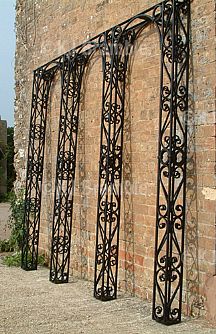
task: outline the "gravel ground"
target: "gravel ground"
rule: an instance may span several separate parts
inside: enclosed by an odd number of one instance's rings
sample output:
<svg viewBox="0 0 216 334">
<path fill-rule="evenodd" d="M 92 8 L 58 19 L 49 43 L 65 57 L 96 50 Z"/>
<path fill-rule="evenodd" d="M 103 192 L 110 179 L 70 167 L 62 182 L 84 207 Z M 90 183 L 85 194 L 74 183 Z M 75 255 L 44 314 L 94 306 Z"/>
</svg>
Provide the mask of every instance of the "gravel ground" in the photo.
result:
<svg viewBox="0 0 216 334">
<path fill-rule="evenodd" d="M 10 212 L 10 204 L 8 203 L 0 203 L 0 240 L 2 240 L 6 239 L 10 236 L 10 232 L 8 227 L 7 224 L 9 218 Z"/>
<path fill-rule="evenodd" d="M 55 285 L 48 281 L 48 270 L 40 267 L 37 271 L 29 272 L 24 271 L 19 268 L 9 268 L 0 263 L 0 333 L 9 334 L 32 334 L 43 333 L 83 334 L 116 333 L 121 334 L 174 333 L 185 333 L 189 334 L 198 333 L 202 334 L 207 333 L 216 333 L 216 329 L 210 327 L 210 325 L 199 320 L 194 320 L 184 319 L 181 324 L 169 327 L 163 326 L 151 320 L 151 305 L 140 300 L 134 297 L 127 297 L 120 294 L 118 299 L 114 301 L 104 303 L 93 298 L 92 283 L 81 280 L 71 279 L 71 283 L 60 285 Z"/>
</svg>

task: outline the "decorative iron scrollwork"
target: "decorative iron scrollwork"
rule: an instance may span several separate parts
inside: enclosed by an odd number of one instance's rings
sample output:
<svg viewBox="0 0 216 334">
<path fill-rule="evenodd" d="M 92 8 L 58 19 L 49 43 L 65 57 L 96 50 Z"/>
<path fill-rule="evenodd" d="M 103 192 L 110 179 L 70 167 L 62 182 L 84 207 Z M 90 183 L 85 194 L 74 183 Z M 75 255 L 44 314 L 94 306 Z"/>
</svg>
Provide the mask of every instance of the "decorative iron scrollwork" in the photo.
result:
<svg viewBox="0 0 216 334">
<path fill-rule="evenodd" d="M 84 55 L 83 57 L 74 53 L 72 57 L 65 56 L 61 67 L 62 89 L 58 144 L 57 157 L 55 190 L 53 222 L 50 270 L 50 280 L 55 283 L 63 283 L 68 282 L 69 274 L 70 253 L 72 226 L 72 218 L 73 200 L 75 173 L 78 126 L 79 112 L 81 85 L 84 71 L 87 59 Z"/>
<path fill-rule="evenodd" d="M 116 298 L 117 294 L 118 251 L 119 245 L 122 161 L 125 90 L 128 61 L 133 42 L 147 25 L 154 23 L 158 29 L 160 38 L 161 58 L 161 74 L 159 128 L 157 199 L 153 304 L 153 318 L 162 323 L 170 325 L 181 321 L 185 215 L 187 135 L 188 81 L 190 0 L 166 0 L 93 38 L 72 50 L 37 69 L 34 73 L 26 185 L 25 216 L 23 226 L 22 269 L 30 270 L 37 269 L 37 262 L 43 170 L 47 107 L 51 83 L 56 72 L 61 71 L 61 101 L 57 158 L 50 271 L 50 281 L 57 283 L 68 282 L 70 254 L 74 186 L 81 86 L 85 67 L 93 51 L 100 50 L 102 57 L 103 84 L 98 199 L 95 262 L 94 294 L 97 299 L 108 300 Z M 132 234 L 131 224 L 128 233 Z M 85 267 L 88 258 L 85 254 Z"/>
<path fill-rule="evenodd" d="M 116 27 L 100 36 L 103 74 L 103 99 L 101 125 L 101 142 L 100 155 L 99 178 L 98 208 L 97 217 L 96 248 L 95 271 L 95 277 L 94 296 L 99 299 L 104 300 L 108 300 L 116 298 L 117 292 L 118 249 L 119 245 L 120 213 L 121 191 L 122 159 L 123 130 L 124 108 L 125 82 L 129 52 L 126 52 L 125 44 L 129 39 L 129 35 L 123 36 L 121 27 Z"/>
<path fill-rule="evenodd" d="M 168 325 L 180 322 L 181 318 L 182 289 L 183 271 L 184 241 L 185 213 L 186 164 L 187 148 L 187 119 L 188 97 L 188 71 L 189 49 L 189 27 L 188 23 L 189 15 L 189 1 L 169 1 L 162 4 L 163 10 L 161 26 L 161 65 L 162 69 L 161 82 L 160 120 L 159 139 L 158 166 L 158 187 L 157 204 L 155 257 L 153 303 L 153 319 Z"/>
<path fill-rule="evenodd" d="M 46 122 L 47 114 L 48 98 L 54 72 L 54 71 L 49 72 L 49 76 L 45 75 L 43 71 L 39 70 L 34 72 L 32 102 L 30 122 L 28 157 L 26 181 L 25 206 L 25 211 L 23 225 L 23 233 L 22 254 L 21 265 L 24 270 L 33 270 L 37 269 L 38 245 L 39 238 L 40 216 L 41 195 L 43 171 L 44 153 Z"/>
</svg>

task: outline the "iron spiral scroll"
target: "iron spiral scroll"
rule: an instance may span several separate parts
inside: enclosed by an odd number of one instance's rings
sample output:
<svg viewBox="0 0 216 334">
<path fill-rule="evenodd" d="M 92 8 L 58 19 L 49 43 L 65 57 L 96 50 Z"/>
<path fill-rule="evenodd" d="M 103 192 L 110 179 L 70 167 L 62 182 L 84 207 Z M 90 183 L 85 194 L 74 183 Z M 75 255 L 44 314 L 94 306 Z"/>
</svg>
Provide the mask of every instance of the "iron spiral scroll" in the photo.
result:
<svg viewBox="0 0 216 334">
<path fill-rule="evenodd" d="M 128 71 L 128 64 L 135 40 L 139 38 L 141 31 L 153 23 L 158 29 L 161 57 L 160 101 L 158 144 L 158 166 L 156 216 L 155 255 L 153 286 L 153 319 L 167 325 L 181 322 L 184 248 L 187 141 L 188 79 L 189 65 L 189 34 L 190 0 L 165 0 L 83 43 L 72 50 L 40 67 L 34 71 L 27 168 L 25 202 L 25 214 L 23 224 L 22 268 L 26 270 L 37 270 L 44 155 L 47 114 L 50 91 L 54 77 L 59 74 L 61 78 L 61 93 L 55 188 L 50 265 L 50 280 L 55 283 L 68 283 L 69 273 L 76 164 L 77 140 L 79 125 L 79 114 L 84 74 L 94 52 L 100 52 L 102 64 L 103 81 L 102 94 L 101 130 L 96 235 L 94 285 L 94 296 L 103 301 L 111 300 L 117 298 L 118 261 L 120 222 L 123 145 L 124 111 L 125 107 L 125 88 Z"/>
</svg>

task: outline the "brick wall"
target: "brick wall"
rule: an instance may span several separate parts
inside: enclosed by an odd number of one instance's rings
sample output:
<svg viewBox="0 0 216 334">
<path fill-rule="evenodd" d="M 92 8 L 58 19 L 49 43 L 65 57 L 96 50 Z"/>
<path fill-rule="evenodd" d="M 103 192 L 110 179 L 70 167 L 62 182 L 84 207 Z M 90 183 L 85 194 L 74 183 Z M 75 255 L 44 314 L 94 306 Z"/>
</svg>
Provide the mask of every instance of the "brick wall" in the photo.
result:
<svg viewBox="0 0 216 334">
<path fill-rule="evenodd" d="M 136 44 L 136 52 L 131 60 L 128 80 L 125 124 L 123 184 L 120 245 L 119 287 L 124 290 L 150 300 L 152 293 L 156 189 L 159 77 L 160 53 L 157 33 L 154 27 L 150 25 L 142 34 Z M 192 1 L 191 36 L 189 150 L 187 200 L 187 217 L 184 294 L 184 311 L 195 315 L 206 314 L 213 319 L 214 315 L 209 298 L 211 289 L 215 290 L 215 283 L 211 281 L 215 271 L 215 203 L 216 199 L 215 178 L 215 18 L 213 0 Z M 87 0 L 73 0 L 51 1 L 47 0 L 27 1 L 19 0 L 17 4 L 16 28 L 17 32 L 16 70 L 15 135 L 17 181 L 16 188 L 23 187 L 26 167 L 28 130 L 31 96 L 32 70 L 108 28 L 159 2 L 155 0 L 148 1 L 110 0 L 99 1 Z M 101 59 L 95 54 L 85 78 L 85 93 L 81 107 L 76 177 L 75 202 L 74 206 L 71 269 L 74 275 L 93 280 L 98 173 L 101 100 L 102 74 L 101 76 Z M 46 144 L 44 182 L 43 189 L 40 249 L 49 255 L 50 234 L 52 219 L 56 154 L 58 129 L 60 81 L 57 77 L 52 89 L 48 120 Z"/>
</svg>

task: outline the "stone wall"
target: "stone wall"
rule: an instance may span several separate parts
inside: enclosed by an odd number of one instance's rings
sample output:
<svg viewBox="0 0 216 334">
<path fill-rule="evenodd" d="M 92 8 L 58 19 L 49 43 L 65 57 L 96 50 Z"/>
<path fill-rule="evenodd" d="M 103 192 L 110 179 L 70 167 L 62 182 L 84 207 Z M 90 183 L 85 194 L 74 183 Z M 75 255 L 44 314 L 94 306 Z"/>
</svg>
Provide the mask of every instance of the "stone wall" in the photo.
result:
<svg viewBox="0 0 216 334">
<path fill-rule="evenodd" d="M 0 119 L 0 162 L 0 166 L 1 170 L 0 175 L 0 195 L 4 195 L 7 191 L 7 159 L 6 155 L 7 141 L 7 123 L 5 120 L 1 120 L 1 116 Z"/>
<path fill-rule="evenodd" d="M 214 0 L 191 1 L 192 12 L 191 19 L 190 97 L 189 148 L 187 197 L 187 215 L 184 296 L 183 300 L 185 313 L 196 315 L 203 314 L 213 318 L 211 295 L 210 290 L 216 288 L 213 277 L 215 273 L 215 215 L 216 199 L 215 176 L 215 23 Z M 151 301 L 152 294 L 155 219 L 158 124 L 160 50 L 156 28 L 149 26 L 142 34 L 136 44 L 136 51 L 130 64 L 129 83 L 127 90 L 126 117 L 124 143 L 124 163 L 120 245 L 119 288 Z M 142 1 L 116 0 L 61 0 L 41 0 L 29 1 L 19 0 L 16 7 L 17 13 L 16 21 L 17 37 L 16 60 L 15 142 L 16 154 L 15 162 L 17 175 L 16 189 L 23 187 L 25 180 L 32 79 L 32 70 L 108 28 L 159 2 L 155 0 Z M 85 78 L 85 95 L 81 106 L 76 178 L 75 201 L 74 207 L 71 266 L 71 271 L 76 276 L 92 280 L 94 268 L 95 236 L 97 196 L 102 81 L 101 74 L 101 60 L 96 54 Z M 40 250 L 49 253 L 52 218 L 59 110 L 60 79 L 56 78 L 52 90 L 48 118 L 43 191 Z M 133 188 L 132 192 L 127 192 L 127 187 Z"/>
</svg>

